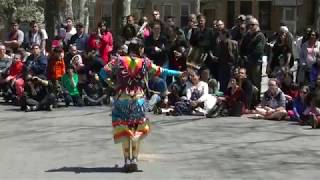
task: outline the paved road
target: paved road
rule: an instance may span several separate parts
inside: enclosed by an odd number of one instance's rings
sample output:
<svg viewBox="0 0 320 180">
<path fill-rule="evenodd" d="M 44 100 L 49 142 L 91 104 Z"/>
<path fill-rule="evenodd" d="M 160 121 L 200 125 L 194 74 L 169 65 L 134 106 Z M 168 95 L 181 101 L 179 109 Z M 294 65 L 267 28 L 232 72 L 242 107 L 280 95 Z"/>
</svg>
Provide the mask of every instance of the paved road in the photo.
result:
<svg viewBox="0 0 320 180">
<path fill-rule="evenodd" d="M 288 122 L 280 122 L 234 118 L 207 119 L 196 117 L 171 117 L 150 115 L 153 123 L 153 132 L 144 140 L 139 165 L 142 172 L 129 174 L 121 173 L 117 165 L 122 167 L 122 157 L 119 145 L 114 145 L 111 136 L 110 115 L 110 108 L 106 107 L 58 109 L 52 112 L 34 112 L 28 113 L 20 112 L 14 107 L 0 105 L 0 180 L 16 179 L 39 180 L 49 179 L 60 180 L 87 179 L 85 180 L 106 179 L 210 179 L 274 179 L 319 179 L 320 155 L 320 130 L 313 130 L 308 127 L 301 127 Z"/>
</svg>

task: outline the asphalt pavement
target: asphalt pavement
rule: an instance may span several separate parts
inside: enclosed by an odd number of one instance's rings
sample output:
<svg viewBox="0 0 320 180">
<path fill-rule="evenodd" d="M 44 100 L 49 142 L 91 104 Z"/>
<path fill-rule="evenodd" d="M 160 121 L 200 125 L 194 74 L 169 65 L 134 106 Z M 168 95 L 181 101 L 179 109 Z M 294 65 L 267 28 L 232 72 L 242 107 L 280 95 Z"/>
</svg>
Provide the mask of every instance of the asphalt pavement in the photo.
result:
<svg viewBox="0 0 320 180">
<path fill-rule="evenodd" d="M 17 107 L 0 105 L 0 180 L 67 180 L 126 179 L 214 179 L 308 179 L 319 179 L 320 155 L 320 130 L 315 130 L 305 126 L 298 126 L 291 122 L 283 122 L 260 120 L 253 120 L 242 118 L 231 118 L 207 119 L 195 116 L 171 117 L 163 115 L 148 114 L 153 125 L 151 134 L 143 141 L 139 163 L 140 172 L 127 174 L 121 172 L 123 161 L 120 145 L 115 145 L 112 138 L 111 115 L 111 108 L 107 106 L 77 108 L 73 107 L 56 109 L 51 112 L 33 112 L 27 113 L 19 111 Z"/>
</svg>

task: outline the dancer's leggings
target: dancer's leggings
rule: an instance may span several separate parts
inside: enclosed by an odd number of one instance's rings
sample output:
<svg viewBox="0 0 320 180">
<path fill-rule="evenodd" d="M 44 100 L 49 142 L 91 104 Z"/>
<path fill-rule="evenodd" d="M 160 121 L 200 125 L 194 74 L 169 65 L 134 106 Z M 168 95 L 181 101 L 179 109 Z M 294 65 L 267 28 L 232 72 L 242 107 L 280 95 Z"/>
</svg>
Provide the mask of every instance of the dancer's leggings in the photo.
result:
<svg viewBox="0 0 320 180">
<path fill-rule="evenodd" d="M 131 144 L 132 150 L 130 150 L 130 144 L 129 139 L 127 140 L 122 143 L 122 147 L 124 155 L 125 160 L 126 159 L 130 159 L 130 155 L 130 151 L 132 151 L 132 156 L 131 158 L 135 159 L 138 158 L 140 145 L 140 140 L 134 140 L 136 141 L 131 140 Z"/>
</svg>

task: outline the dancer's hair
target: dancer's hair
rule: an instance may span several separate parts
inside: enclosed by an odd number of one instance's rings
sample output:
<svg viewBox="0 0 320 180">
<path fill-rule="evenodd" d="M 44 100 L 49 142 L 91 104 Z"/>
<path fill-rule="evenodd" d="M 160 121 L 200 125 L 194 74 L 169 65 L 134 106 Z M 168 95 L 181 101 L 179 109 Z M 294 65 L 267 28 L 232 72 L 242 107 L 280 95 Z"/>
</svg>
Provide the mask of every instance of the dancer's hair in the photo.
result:
<svg viewBox="0 0 320 180">
<path fill-rule="evenodd" d="M 141 39 L 137 38 L 133 38 L 130 42 L 130 44 L 128 46 L 128 52 L 129 54 L 132 53 L 139 55 L 140 53 L 140 49 L 144 47 L 144 45 Z"/>
</svg>

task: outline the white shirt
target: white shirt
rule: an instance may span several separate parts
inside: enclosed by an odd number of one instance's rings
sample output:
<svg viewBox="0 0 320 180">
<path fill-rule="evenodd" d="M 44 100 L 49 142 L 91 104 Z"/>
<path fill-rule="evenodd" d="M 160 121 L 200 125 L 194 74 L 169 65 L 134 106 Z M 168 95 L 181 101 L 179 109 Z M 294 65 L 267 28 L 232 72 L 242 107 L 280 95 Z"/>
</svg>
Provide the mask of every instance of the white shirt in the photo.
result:
<svg viewBox="0 0 320 180">
<path fill-rule="evenodd" d="M 193 83 L 187 82 L 186 87 L 186 93 L 187 99 L 191 99 L 192 92 L 197 89 L 200 92 L 201 96 L 197 101 L 199 102 L 203 102 L 208 98 L 209 92 L 208 84 L 205 82 L 201 81 L 196 85 L 191 84 Z"/>
<path fill-rule="evenodd" d="M 30 44 L 32 46 L 34 44 L 42 45 L 41 44 L 42 40 L 44 40 L 48 39 L 48 37 L 47 33 L 45 29 L 40 29 L 39 31 L 41 32 L 32 33 L 31 31 L 31 36 L 29 33 L 26 38 L 26 42 Z"/>
<path fill-rule="evenodd" d="M 65 44 L 68 44 L 68 42 L 71 38 L 73 35 L 77 33 L 75 28 L 73 26 L 69 32 L 66 32 L 64 40 Z"/>
</svg>

